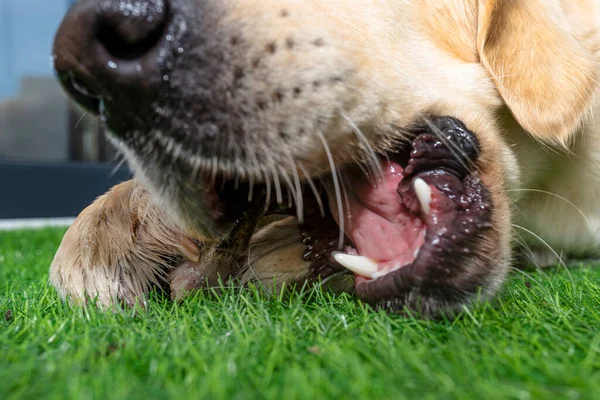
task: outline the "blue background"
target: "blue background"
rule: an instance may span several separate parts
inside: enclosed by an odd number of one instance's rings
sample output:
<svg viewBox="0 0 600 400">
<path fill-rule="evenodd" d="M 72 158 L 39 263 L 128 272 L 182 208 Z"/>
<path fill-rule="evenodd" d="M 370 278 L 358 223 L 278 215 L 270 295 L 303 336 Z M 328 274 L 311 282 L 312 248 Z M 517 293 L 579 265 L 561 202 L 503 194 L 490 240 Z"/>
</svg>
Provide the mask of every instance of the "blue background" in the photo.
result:
<svg viewBox="0 0 600 400">
<path fill-rule="evenodd" d="M 56 29 L 69 6 L 75 0 L 0 0 L 0 100 L 17 94 L 20 80 L 24 75 L 35 76 L 51 76 L 50 57 L 52 43 Z"/>
</svg>

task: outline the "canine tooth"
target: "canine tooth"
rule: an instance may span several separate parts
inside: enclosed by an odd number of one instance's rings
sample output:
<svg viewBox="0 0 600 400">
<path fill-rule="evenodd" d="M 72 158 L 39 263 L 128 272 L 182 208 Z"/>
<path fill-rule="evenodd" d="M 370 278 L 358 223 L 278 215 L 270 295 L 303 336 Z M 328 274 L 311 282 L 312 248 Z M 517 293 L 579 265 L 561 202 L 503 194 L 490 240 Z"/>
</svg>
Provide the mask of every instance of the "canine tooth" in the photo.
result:
<svg viewBox="0 0 600 400">
<path fill-rule="evenodd" d="M 376 273 L 373 274 L 372 279 L 375 280 L 376 280 L 386 275 L 393 271 L 384 270 L 386 271 L 380 271 Z"/>
<path fill-rule="evenodd" d="M 431 194 L 431 189 L 427 183 L 423 179 L 419 178 L 415 178 L 413 184 L 414 189 L 423 211 L 427 215 L 429 215 L 431 210 L 430 205 L 432 197 Z"/>
<path fill-rule="evenodd" d="M 419 247 L 415 249 L 413 255 L 415 259 L 417 258 L 420 252 L 420 249 L 422 248 Z"/>
<path fill-rule="evenodd" d="M 332 254 L 335 260 L 341 265 L 357 274 L 368 278 L 372 278 L 374 274 L 378 272 L 377 266 L 379 265 L 375 261 L 363 256 L 352 255 L 340 252 L 333 252 Z"/>
</svg>

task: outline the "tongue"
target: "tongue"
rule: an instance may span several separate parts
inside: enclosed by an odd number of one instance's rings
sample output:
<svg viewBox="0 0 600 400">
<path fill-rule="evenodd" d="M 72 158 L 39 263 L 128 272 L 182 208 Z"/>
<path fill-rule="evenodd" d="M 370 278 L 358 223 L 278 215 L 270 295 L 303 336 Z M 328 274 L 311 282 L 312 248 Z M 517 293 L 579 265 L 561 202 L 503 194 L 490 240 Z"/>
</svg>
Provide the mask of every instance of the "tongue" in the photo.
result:
<svg viewBox="0 0 600 400">
<path fill-rule="evenodd" d="M 377 269 L 384 274 L 413 262 L 424 241 L 426 226 L 420 217 L 411 213 L 400 201 L 400 197 L 397 193 L 398 186 L 403 178 L 401 166 L 389 161 L 382 163 L 383 177 L 377 182 L 370 181 L 362 176 L 358 179 L 358 174 L 354 178 L 347 196 L 344 202 L 344 229 L 346 236 L 351 239 L 359 254 L 377 263 Z M 333 196 L 329 196 L 331 209 L 339 225 L 339 217 Z"/>
</svg>

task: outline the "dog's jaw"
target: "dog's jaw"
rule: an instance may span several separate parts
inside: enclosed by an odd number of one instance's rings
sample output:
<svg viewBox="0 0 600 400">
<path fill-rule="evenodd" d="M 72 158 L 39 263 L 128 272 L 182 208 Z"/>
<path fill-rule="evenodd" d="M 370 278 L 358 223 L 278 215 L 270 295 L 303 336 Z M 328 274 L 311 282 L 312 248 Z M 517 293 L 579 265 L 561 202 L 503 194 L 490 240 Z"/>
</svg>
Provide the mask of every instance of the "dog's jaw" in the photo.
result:
<svg viewBox="0 0 600 400">
<path fill-rule="evenodd" d="M 423 64 L 440 50 L 432 48 L 414 49 L 414 60 L 398 61 L 398 55 L 390 55 L 389 60 L 383 60 L 378 49 L 354 48 L 329 29 L 311 33 L 281 28 L 294 19 L 312 18 L 317 14 L 309 10 L 273 11 L 268 23 L 278 35 L 273 38 L 256 34 L 259 17 L 249 10 L 241 11 L 245 2 L 235 2 L 241 20 L 226 9 L 213 10 L 194 18 L 205 18 L 221 14 L 228 17 L 191 21 L 188 25 L 207 26 L 217 31 L 218 42 L 195 45 L 175 57 L 173 70 L 168 72 L 169 100 L 158 98 L 153 107 L 160 112 L 140 139 L 141 131 L 117 133 L 140 177 L 186 230 L 196 236 L 211 240 L 226 235 L 230 227 L 213 218 L 214 208 L 207 203 L 207 179 L 251 181 L 253 185 L 269 183 L 271 200 L 281 200 L 280 188 L 289 185 L 293 192 L 298 190 L 297 182 L 332 173 L 337 174 L 345 164 L 373 165 L 373 154 L 387 155 L 409 136 L 410 126 L 420 125 L 427 113 L 448 110 L 451 115 L 464 115 L 469 123 L 475 114 L 475 127 L 482 126 L 478 110 L 491 110 L 500 104 L 489 85 L 460 88 L 460 73 L 482 74 L 475 66 L 454 64 L 447 74 L 438 74 L 433 82 L 414 83 L 415 77 L 403 76 L 407 71 L 397 71 L 393 81 L 389 81 L 391 64 L 405 64 L 408 71 L 418 71 L 427 68 Z M 508 241 L 494 225 L 508 218 L 500 185 L 493 180 L 506 173 L 501 169 L 468 184 L 483 185 L 482 178 L 494 191 L 481 204 L 500 204 L 481 221 L 476 218 L 462 248 L 469 247 L 473 254 L 462 256 L 450 251 L 451 265 L 437 268 L 448 273 L 433 273 L 434 265 L 447 262 L 444 258 L 430 256 L 434 251 L 417 252 L 426 238 L 425 229 L 412 255 L 401 263 L 376 272 L 377 281 L 357 280 L 358 295 L 371 303 L 395 310 L 408 306 L 427 315 L 454 311 L 472 299 L 481 290 L 486 298 L 493 294 L 506 273 L 509 258 Z M 500 144 L 490 135 L 484 138 L 482 163 L 497 163 Z M 174 108 L 173 93 L 185 104 L 187 108 Z M 365 71 L 378 71 L 382 76 L 366 76 Z M 434 86 L 453 88 L 435 92 Z M 494 130 L 487 128 L 478 135 L 486 135 Z M 489 246 L 492 241 L 501 241 L 501 246 Z M 424 176 L 428 188 L 436 186 Z M 287 260 L 294 264 L 303 264 L 304 260 Z M 403 195 L 416 193 L 411 186 Z M 190 32 L 188 40 L 194 42 L 194 32 Z M 219 50 L 213 55 L 207 48 Z M 253 43 L 245 38 L 258 38 Z M 167 153 L 158 155 L 157 148 Z M 356 22 L 364 27 L 366 21 Z"/>
<path fill-rule="evenodd" d="M 501 154 L 506 148 L 493 125 L 493 111 L 501 103 L 481 66 L 453 59 L 426 40 L 412 20 L 418 7 L 412 6 L 405 10 L 399 5 L 381 6 L 370 4 L 368 10 L 357 10 L 355 2 L 285 2 L 285 7 L 274 9 L 270 2 L 243 0 L 232 2 L 206 1 L 202 8 L 194 6 L 194 0 L 173 0 L 171 9 L 182 19 L 181 42 L 166 47 L 166 57 L 161 64 L 163 79 L 154 98 L 143 99 L 134 115 L 119 114 L 119 102 L 105 101 L 105 117 L 113 133 L 112 137 L 125 153 L 136 173 L 160 203 L 187 233 L 202 240 L 218 240 L 229 237 L 238 218 L 254 206 L 235 214 L 231 210 L 214 205 L 215 180 L 244 183 L 250 188 L 263 185 L 267 202 L 282 199 L 287 185 L 298 199 L 300 181 L 308 182 L 320 177 L 336 179 L 341 170 L 348 165 L 371 167 L 411 138 L 410 129 L 431 115 L 449 115 L 460 118 L 480 138 L 481 148 L 477 171 L 481 184 L 490 190 L 490 204 L 494 205 L 492 215 L 484 222 L 495 227 L 482 233 L 483 238 L 477 245 L 493 259 L 464 261 L 466 270 L 482 270 L 488 279 L 474 279 L 464 296 L 422 306 L 421 311 L 430 314 L 459 307 L 483 285 L 483 292 L 493 292 L 506 272 L 509 256 L 508 212 L 504 192 L 507 169 Z M 378 296 L 375 290 L 363 290 L 364 299 L 398 309 L 406 305 L 419 308 L 414 298 L 424 294 L 417 289 L 407 296 Z M 252 197 L 248 191 L 240 191 L 240 198 L 258 201 L 260 197 L 257 189 Z M 341 20 L 336 17 L 336 9 L 348 6 L 347 15 Z M 254 213 L 247 222 L 250 231 L 258 218 Z M 435 186 L 427 177 L 418 177 L 430 187 Z M 437 63 L 443 65 L 432 74 L 430 68 Z M 288 262 L 304 265 L 301 259 Z"/>
</svg>

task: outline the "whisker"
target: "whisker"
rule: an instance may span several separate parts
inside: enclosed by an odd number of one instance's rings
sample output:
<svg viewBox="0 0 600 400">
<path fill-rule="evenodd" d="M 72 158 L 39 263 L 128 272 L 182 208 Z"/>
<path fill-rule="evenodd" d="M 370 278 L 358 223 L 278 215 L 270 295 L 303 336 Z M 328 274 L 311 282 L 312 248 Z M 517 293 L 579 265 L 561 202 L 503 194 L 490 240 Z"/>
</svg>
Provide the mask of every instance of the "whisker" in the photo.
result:
<svg viewBox="0 0 600 400">
<path fill-rule="evenodd" d="M 340 186 L 333 156 L 322 132 L 318 128 L 316 131 L 318 136 L 322 143 L 328 159 L 329 164 L 330 164 L 332 180 L 333 180 L 334 188 L 336 199 L 337 210 L 339 219 L 339 231 L 338 248 L 341 250 L 343 246 L 344 238 L 344 234 L 345 216 L 343 211 L 341 193 Z"/>
<path fill-rule="evenodd" d="M 364 164 L 362 161 L 361 163 L 359 159 L 356 163 L 362 174 L 369 180 L 371 180 L 372 176 L 372 175 Z"/>
<path fill-rule="evenodd" d="M 265 207 L 264 212 L 266 213 L 270 207 L 271 199 L 271 182 L 269 174 L 267 171 L 262 172 L 264 175 L 266 187 L 266 192 Z"/>
<path fill-rule="evenodd" d="M 267 244 L 266 242 L 261 242 L 263 243 L 256 243 L 248 246 L 247 255 L 247 260 L 246 264 L 252 276 L 255 278 L 256 282 L 262 283 L 261 282 L 254 270 L 251 261 L 251 252 L 253 248 Z M 265 287 L 262 289 L 266 290 L 269 295 L 273 295 L 269 287 L 268 286 L 260 285 Z"/>
<path fill-rule="evenodd" d="M 574 208 L 581 216 L 585 221 L 589 228 L 591 227 L 591 223 L 583 211 L 576 205 L 571 201 L 564 197 L 555 193 L 543 190 L 535 189 L 528 189 L 525 188 L 521 189 L 508 189 L 507 192 L 529 192 L 545 194 L 562 200 Z"/>
<path fill-rule="evenodd" d="M 322 217 L 325 217 L 325 211 L 324 206 L 322 202 L 321 197 L 318 192 L 317 188 L 313 180 L 308 173 L 303 164 L 299 163 L 298 164 L 298 165 L 314 195 L 318 204 L 319 209 Z"/>
<path fill-rule="evenodd" d="M 270 163 L 271 172 L 273 177 L 276 195 L 276 199 L 278 204 L 282 204 L 283 199 L 282 196 L 282 190 L 281 183 L 278 176 L 277 172 L 273 163 Z"/>
<path fill-rule="evenodd" d="M 123 156 L 123 159 L 122 157 L 111 171 L 111 172 L 109 175 L 110 178 L 114 177 L 120 168 L 125 164 L 126 160 Z"/>
<path fill-rule="evenodd" d="M 75 125 L 73 129 L 74 130 L 76 130 L 85 117 L 88 113 L 86 112 L 84 112 L 78 120 Z"/>
<path fill-rule="evenodd" d="M 302 187 L 299 174 L 296 165 L 292 156 L 290 154 L 290 161 L 294 180 L 294 184 L 296 189 L 296 197 L 295 195 L 296 203 L 297 218 L 299 224 L 303 224 L 304 220 L 304 211 L 303 198 Z"/>
<path fill-rule="evenodd" d="M 429 120 L 430 119 L 425 118 L 424 120 L 428 126 L 440 139 L 448 148 L 452 153 L 464 169 L 469 170 L 473 163 L 468 155 L 456 144 L 447 138 L 445 137 L 444 133 Z"/>
<path fill-rule="evenodd" d="M 548 282 L 550 283 L 550 288 L 547 284 L 543 284 L 541 280 L 536 278 L 532 275 L 518 268 L 511 266 L 510 269 L 520 274 L 526 278 L 530 281 L 536 283 L 540 291 L 541 291 L 546 295 L 552 295 L 551 290 L 554 286 L 550 280 L 547 274 L 542 270 L 541 271 L 546 278 L 548 278 Z"/>
<path fill-rule="evenodd" d="M 519 225 L 513 223 L 512 226 L 518 229 L 520 229 L 536 238 L 538 240 L 547 248 L 551 251 L 554 256 L 558 259 L 559 265 L 565 269 L 570 279 L 572 284 L 574 285 L 574 281 L 570 272 L 568 268 L 563 260 L 562 256 L 557 253 L 543 238 L 536 234 L 532 231 Z"/>
<path fill-rule="evenodd" d="M 518 232 L 514 231 L 513 236 L 513 240 L 518 244 L 521 249 L 527 253 L 526 256 L 529 261 L 534 265 L 537 270 L 543 271 L 542 266 L 538 263 L 533 251 L 529 245 L 522 236 Z"/>
<path fill-rule="evenodd" d="M 290 207 L 293 205 L 291 200 L 293 199 L 295 204 L 297 204 L 296 192 L 295 192 L 293 183 L 292 182 L 290 178 L 288 173 L 282 168 L 280 168 L 280 174 L 282 175 L 287 186 L 288 196 Z"/>
<path fill-rule="evenodd" d="M 373 175 L 376 180 L 381 180 L 383 177 L 383 171 L 380 164 L 379 159 L 373 148 L 363 133 L 355 123 L 341 110 L 340 114 L 344 120 L 348 123 L 357 137 L 361 143 L 365 148 L 365 150 L 370 157 L 370 161 L 369 164 L 371 168 Z"/>
<path fill-rule="evenodd" d="M 320 286 L 322 287 L 327 283 L 333 279 L 334 279 L 339 276 L 347 275 L 351 275 L 349 271 L 339 271 L 341 272 L 337 272 L 330 275 L 320 281 Z"/>
<path fill-rule="evenodd" d="M 191 175 L 190 177 L 192 182 L 196 182 L 198 180 L 198 176 L 200 172 L 202 164 L 202 159 L 197 157 L 193 160 L 192 171 Z"/>
<path fill-rule="evenodd" d="M 340 179 L 342 191 L 343 196 L 344 204 L 346 207 L 346 211 L 344 215 L 344 219 L 347 217 L 349 221 L 350 221 L 352 217 L 349 203 L 347 187 L 346 185 L 348 178 L 347 176 L 342 175 L 342 172 L 338 170 L 338 174 Z M 340 245 L 340 249 L 341 251 L 341 247 Z"/>
</svg>

